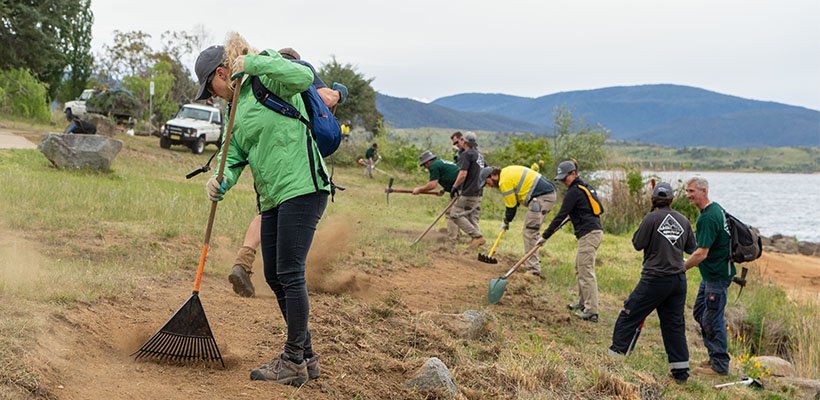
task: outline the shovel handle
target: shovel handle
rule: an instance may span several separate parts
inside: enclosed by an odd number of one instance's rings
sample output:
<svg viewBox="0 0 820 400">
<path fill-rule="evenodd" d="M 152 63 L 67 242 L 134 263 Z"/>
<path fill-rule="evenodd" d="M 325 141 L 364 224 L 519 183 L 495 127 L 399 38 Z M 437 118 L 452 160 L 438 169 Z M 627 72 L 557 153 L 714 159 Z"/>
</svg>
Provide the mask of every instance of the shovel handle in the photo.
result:
<svg viewBox="0 0 820 400">
<path fill-rule="evenodd" d="M 411 243 L 411 247 L 412 246 L 419 242 L 435 225 L 441 218 L 444 214 L 452 208 L 460 196 L 456 194 L 447 206 L 436 218 L 424 232 Z"/>
<path fill-rule="evenodd" d="M 234 88 L 231 106 L 231 112 L 221 151 L 222 152 L 216 178 L 220 184 L 223 180 L 223 174 L 232 133 L 233 126 L 237 109 L 242 79 L 238 78 L 234 80 Z M 204 239 L 203 248 L 198 267 L 193 292 L 195 294 L 199 293 L 205 261 L 208 251 L 218 201 L 212 200 L 206 231 Z"/>
<path fill-rule="evenodd" d="M 493 253 L 494 254 L 497 247 L 500 242 L 501 239 L 506 230 L 502 229 L 494 243 L 490 251 L 487 256 L 488 257 L 492 257 Z"/>
<path fill-rule="evenodd" d="M 535 246 L 528 252 L 518 261 L 503 275 L 498 279 L 506 279 L 521 265 L 535 254 L 541 247 L 541 244 Z"/>
</svg>

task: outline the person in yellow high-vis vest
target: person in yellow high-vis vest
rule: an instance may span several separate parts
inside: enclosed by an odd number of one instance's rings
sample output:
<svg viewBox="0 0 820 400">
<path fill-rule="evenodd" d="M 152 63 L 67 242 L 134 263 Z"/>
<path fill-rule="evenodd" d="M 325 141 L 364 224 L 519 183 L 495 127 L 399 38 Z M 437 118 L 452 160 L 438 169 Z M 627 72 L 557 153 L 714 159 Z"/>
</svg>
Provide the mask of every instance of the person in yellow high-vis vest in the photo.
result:
<svg viewBox="0 0 820 400">
<path fill-rule="evenodd" d="M 575 315 L 581 319 L 593 322 L 598 322 L 598 297 L 597 280 L 594 268 L 597 250 L 601 243 L 603 236 L 603 231 L 600 216 L 603 212 L 603 208 L 597 197 L 597 193 L 578 177 L 577 164 L 573 161 L 564 161 L 559 164 L 555 180 L 560 181 L 568 188 L 560 209 L 544 232 L 538 243 L 542 244 L 556 232 L 564 220 L 568 217 L 573 225 L 578 244 L 575 266 L 577 279 L 579 287 L 579 300 L 566 306 L 573 311 L 578 311 Z"/>
<path fill-rule="evenodd" d="M 514 165 L 503 168 L 486 167 L 481 170 L 480 177 L 482 183 L 501 191 L 505 204 L 506 210 L 501 229 L 508 230 L 510 222 L 514 219 L 519 205 L 527 208 L 523 230 L 524 250 L 525 254 L 534 247 L 539 238 L 539 233 L 545 217 L 549 213 L 556 201 L 556 193 L 555 186 L 540 174 L 527 167 Z M 525 262 L 527 272 L 541 278 L 540 260 L 537 253 Z"/>
</svg>

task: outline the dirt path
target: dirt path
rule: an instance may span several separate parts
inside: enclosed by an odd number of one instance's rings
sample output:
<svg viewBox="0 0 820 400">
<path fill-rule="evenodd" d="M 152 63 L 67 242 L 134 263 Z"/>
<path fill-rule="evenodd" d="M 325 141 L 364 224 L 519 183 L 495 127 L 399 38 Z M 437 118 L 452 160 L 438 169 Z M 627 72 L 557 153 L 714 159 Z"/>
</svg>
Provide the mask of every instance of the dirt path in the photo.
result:
<svg viewBox="0 0 820 400">
<path fill-rule="evenodd" d="M 0 128 L 0 149 L 33 149 L 37 146 L 25 138 L 17 135 L 8 129 Z"/>
<path fill-rule="evenodd" d="M 794 254 L 764 253 L 751 269 L 758 269 L 757 273 L 766 280 L 770 280 L 779 284 L 785 288 L 790 297 L 796 299 L 813 301 L 820 305 L 820 258 Z"/>
</svg>

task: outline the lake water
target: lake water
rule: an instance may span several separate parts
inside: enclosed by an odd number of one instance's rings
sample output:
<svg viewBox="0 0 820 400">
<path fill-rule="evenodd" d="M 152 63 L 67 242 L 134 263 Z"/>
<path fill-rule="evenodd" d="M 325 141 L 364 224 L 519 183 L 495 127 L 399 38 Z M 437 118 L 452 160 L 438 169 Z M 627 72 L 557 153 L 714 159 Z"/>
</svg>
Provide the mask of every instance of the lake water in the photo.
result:
<svg viewBox="0 0 820 400">
<path fill-rule="evenodd" d="M 748 224 L 758 228 L 765 237 L 778 233 L 788 236 L 796 236 L 798 240 L 820 242 L 820 174 L 739 173 L 725 172 L 668 171 L 656 172 L 649 171 L 644 175 L 657 175 L 664 181 L 669 182 L 676 189 L 692 176 L 700 175 L 709 181 L 709 199 L 717 202 L 729 212 Z"/>
</svg>

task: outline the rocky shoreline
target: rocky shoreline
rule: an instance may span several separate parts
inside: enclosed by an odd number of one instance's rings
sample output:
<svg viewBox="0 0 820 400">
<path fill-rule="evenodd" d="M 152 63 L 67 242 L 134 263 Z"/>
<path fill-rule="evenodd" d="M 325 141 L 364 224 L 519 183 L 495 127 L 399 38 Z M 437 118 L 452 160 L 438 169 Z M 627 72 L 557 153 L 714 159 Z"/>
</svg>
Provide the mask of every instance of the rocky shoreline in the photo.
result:
<svg viewBox="0 0 820 400">
<path fill-rule="evenodd" d="M 798 241 L 794 236 L 786 236 L 779 234 L 775 234 L 770 237 L 761 236 L 764 252 L 771 252 L 789 254 L 800 254 L 808 256 L 820 256 L 820 243 L 817 243 L 805 241 Z"/>
</svg>

